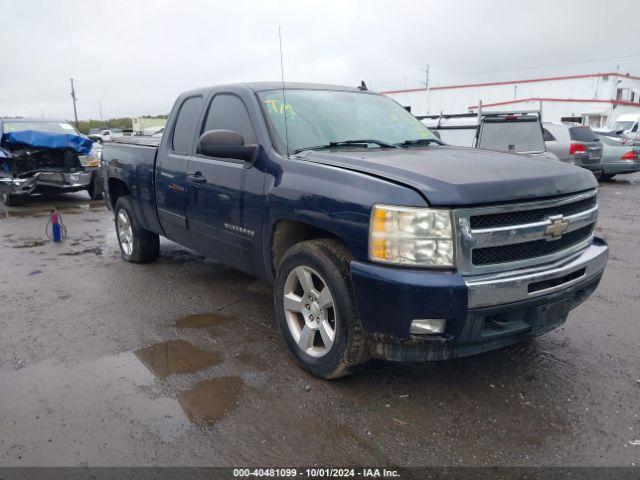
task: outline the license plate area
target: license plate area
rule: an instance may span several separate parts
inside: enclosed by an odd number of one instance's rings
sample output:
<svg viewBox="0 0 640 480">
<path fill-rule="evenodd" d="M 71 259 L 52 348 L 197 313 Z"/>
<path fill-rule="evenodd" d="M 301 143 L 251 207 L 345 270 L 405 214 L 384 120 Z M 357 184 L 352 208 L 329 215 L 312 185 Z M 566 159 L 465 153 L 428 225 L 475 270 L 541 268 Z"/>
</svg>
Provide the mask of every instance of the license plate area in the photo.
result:
<svg viewBox="0 0 640 480">
<path fill-rule="evenodd" d="M 566 299 L 561 301 L 544 305 L 537 307 L 536 312 L 530 333 L 535 336 L 538 336 L 546 333 L 565 323 L 569 312 L 570 307 L 569 300 Z"/>
</svg>

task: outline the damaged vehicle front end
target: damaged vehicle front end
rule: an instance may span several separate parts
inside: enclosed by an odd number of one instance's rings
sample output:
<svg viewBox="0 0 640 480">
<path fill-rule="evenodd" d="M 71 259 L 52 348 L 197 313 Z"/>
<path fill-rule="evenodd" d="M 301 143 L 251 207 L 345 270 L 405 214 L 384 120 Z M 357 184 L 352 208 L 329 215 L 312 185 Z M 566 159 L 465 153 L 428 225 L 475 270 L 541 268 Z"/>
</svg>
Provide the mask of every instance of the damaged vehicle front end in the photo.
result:
<svg viewBox="0 0 640 480">
<path fill-rule="evenodd" d="M 68 122 L 46 120 L 0 119 L 2 134 L 0 142 L 0 194 L 5 205 L 10 206 L 18 204 L 20 199 L 26 196 L 72 192 L 87 190 L 92 200 L 101 198 L 102 191 L 99 176 L 99 152 L 95 149 L 91 140 L 81 135 Z"/>
</svg>

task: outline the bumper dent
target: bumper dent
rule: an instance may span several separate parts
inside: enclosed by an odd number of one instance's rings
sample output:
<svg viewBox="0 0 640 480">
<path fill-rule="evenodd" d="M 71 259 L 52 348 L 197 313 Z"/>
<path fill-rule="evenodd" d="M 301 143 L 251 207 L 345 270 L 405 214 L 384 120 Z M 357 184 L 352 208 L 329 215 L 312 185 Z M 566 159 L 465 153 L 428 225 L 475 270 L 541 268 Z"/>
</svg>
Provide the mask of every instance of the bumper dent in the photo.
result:
<svg viewBox="0 0 640 480">
<path fill-rule="evenodd" d="M 0 178 L 0 183 L 8 187 L 13 195 L 27 195 L 40 188 L 44 189 L 69 190 L 80 190 L 88 187 L 91 182 L 93 171 L 67 172 L 51 172 L 44 171 L 36 173 L 29 177 L 13 178 Z"/>
<path fill-rule="evenodd" d="M 595 238 L 587 249 L 559 262 L 515 271 L 464 277 L 453 272 L 439 272 L 391 267 L 356 261 L 351 262 L 351 275 L 359 314 L 370 342 L 370 352 L 373 357 L 391 360 L 442 360 L 484 352 L 553 330 L 566 321 L 569 312 L 593 293 L 603 273 L 609 250 L 603 239 Z M 423 318 L 447 319 L 445 331 L 437 335 L 411 335 L 410 330 L 411 320 Z"/>
</svg>

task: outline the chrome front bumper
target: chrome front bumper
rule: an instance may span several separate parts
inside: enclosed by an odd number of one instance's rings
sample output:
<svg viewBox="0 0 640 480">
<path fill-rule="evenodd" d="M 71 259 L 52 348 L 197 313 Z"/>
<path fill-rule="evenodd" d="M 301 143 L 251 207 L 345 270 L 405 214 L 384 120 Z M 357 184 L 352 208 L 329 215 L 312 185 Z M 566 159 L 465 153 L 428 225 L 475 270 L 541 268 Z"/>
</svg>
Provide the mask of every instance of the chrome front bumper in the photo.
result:
<svg viewBox="0 0 640 480">
<path fill-rule="evenodd" d="M 545 266 L 490 274 L 463 277 L 468 290 L 468 308 L 473 309 L 501 305 L 531 299 L 553 293 L 597 277 L 603 273 L 608 256 L 608 248 L 605 242 L 595 237 L 593 243 L 585 250 L 576 255 Z"/>
</svg>

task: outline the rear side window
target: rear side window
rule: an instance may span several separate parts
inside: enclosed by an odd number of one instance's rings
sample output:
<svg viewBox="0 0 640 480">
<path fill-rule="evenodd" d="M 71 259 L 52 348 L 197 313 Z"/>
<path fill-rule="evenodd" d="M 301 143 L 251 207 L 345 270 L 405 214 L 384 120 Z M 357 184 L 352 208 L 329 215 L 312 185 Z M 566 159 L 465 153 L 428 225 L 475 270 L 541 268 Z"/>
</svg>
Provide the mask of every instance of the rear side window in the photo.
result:
<svg viewBox="0 0 640 480">
<path fill-rule="evenodd" d="M 212 100 L 203 130 L 203 132 L 220 129 L 237 131 L 244 137 L 245 145 L 257 144 L 257 138 L 251 123 L 249 115 L 243 102 L 237 96 L 230 94 L 218 94 Z"/>
<path fill-rule="evenodd" d="M 540 125 L 537 121 L 524 120 L 520 121 L 491 121 L 483 122 L 481 128 L 477 148 L 502 151 L 527 152 L 540 152 L 545 150 L 545 147 L 541 130 Z"/>
<path fill-rule="evenodd" d="M 543 138 L 545 142 L 548 141 L 556 141 L 556 138 L 545 128 L 543 128 Z"/>
<path fill-rule="evenodd" d="M 174 152 L 182 154 L 187 154 L 192 144 L 197 123 L 203 104 L 203 97 L 190 97 L 183 102 L 180 108 L 173 133 L 172 144 L 172 148 Z"/>
<path fill-rule="evenodd" d="M 586 142 L 593 142 L 599 140 L 595 133 L 591 129 L 590 127 L 584 126 L 579 127 L 570 127 L 569 130 L 571 140 Z"/>
</svg>

